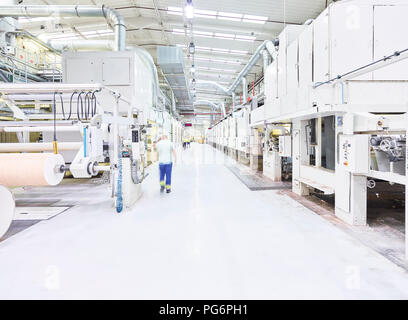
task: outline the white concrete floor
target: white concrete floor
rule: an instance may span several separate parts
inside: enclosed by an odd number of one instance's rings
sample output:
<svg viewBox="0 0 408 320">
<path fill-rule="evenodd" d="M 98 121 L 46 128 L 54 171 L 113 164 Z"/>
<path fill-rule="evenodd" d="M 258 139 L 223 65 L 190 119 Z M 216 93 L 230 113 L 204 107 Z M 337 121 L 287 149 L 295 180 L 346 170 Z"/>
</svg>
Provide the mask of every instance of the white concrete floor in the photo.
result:
<svg viewBox="0 0 408 320">
<path fill-rule="evenodd" d="M 173 192 L 169 195 L 159 193 L 156 168 L 152 168 L 152 172 L 145 186 L 145 194 L 133 210 L 119 215 L 114 213 L 106 185 L 69 185 L 30 191 L 40 197 L 62 198 L 61 204 L 77 202 L 77 206 L 50 220 L 41 222 L 0 243 L 0 298 L 69 298 L 202 299 L 316 299 L 347 299 L 408 298 L 408 274 L 397 266 L 288 197 L 273 191 L 250 192 L 223 164 L 229 159 L 209 146 L 195 145 L 183 153 L 174 169 Z"/>
</svg>

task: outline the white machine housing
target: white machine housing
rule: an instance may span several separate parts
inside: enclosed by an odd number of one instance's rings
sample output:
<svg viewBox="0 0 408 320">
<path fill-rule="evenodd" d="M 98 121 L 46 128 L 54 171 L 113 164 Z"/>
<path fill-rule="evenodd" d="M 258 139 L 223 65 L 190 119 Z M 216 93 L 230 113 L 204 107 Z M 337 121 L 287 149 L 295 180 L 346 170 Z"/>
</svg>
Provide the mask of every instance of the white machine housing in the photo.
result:
<svg viewBox="0 0 408 320">
<path fill-rule="evenodd" d="M 138 120 L 139 124 L 145 124 L 149 118 L 152 111 L 153 99 L 153 80 L 151 67 L 142 59 L 138 55 L 135 51 L 113 52 L 108 51 L 106 52 L 68 52 L 63 54 L 63 79 L 65 83 L 79 84 L 86 83 L 99 83 L 113 90 L 130 99 L 131 110 L 129 110 L 129 104 L 121 101 L 119 105 L 119 113 L 126 115 L 130 112 L 138 115 Z M 114 105 L 116 102 L 112 95 L 103 93 L 97 99 L 104 99 L 104 105 Z"/>
</svg>

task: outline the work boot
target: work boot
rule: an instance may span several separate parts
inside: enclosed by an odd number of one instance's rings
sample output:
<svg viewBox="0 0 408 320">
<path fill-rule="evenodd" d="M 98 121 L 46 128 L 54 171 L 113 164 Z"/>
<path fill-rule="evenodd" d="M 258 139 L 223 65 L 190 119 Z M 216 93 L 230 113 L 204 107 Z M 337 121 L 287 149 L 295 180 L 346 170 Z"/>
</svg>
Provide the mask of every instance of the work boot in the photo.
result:
<svg viewBox="0 0 408 320">
<path fill-rule="evenodd" d="M 161 186 L 160 191 L 162 194 L 164 192 L 165 188 L 164 186 Z"/>
<path fill-rule="evenodd" d="M 170 194 L 168 193 L 171 193 L 171 189 L 167 189 L 166 192 L 166 193 Z"/>
</svg>

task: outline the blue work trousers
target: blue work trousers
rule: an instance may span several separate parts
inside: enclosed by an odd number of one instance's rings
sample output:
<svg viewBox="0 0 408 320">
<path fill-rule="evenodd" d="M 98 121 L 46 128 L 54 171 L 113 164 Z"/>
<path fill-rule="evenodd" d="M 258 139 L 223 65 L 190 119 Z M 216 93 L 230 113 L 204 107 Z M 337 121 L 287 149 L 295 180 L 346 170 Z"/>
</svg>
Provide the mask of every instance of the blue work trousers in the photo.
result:
<svg viewBox="0 0 408 320">
<path fill-rule="evenodd" d="M 161 163 L 159 164 L 160 176 L 160 185 L 168 190 L 171 189 L 171 179 L 172 169 L 173 163 L 171 163 L 165 164 Z"/>
</svg>

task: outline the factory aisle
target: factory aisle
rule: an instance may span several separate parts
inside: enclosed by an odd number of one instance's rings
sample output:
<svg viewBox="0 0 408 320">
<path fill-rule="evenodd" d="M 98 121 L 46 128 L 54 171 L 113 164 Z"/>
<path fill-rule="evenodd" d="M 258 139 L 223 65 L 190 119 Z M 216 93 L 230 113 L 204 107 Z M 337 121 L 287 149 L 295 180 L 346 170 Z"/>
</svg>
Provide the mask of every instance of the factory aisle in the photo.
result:
<svg viewBox="0 0 408 320">
<path fill-rule="evenodd" d="M 0 298 L 115 298 L 156 299 L 296 299 L 322 298 L 350 299 L 408 298 L 408 274 L 384 258 L 290 198 L 275 191 L 250 191 L 223 165 L 231 160 L 210 146 L 193 144 L 191 148 L 181 153 L 179 162 L 174 169 L 173 192 L 169 195 L 159 193 L 158 170 L 154 166 L 145 186 L 145 194 L 132 211 L 119 215 L 114 213 L 106 185 L 79 184 L 61 185 L 57 189 L 35 190 L 39 198 L 62 198 L 61 204 L 75 201 L 81 204 L 52 219 L 42 222 L 0 243 Z"/>
</svg>

